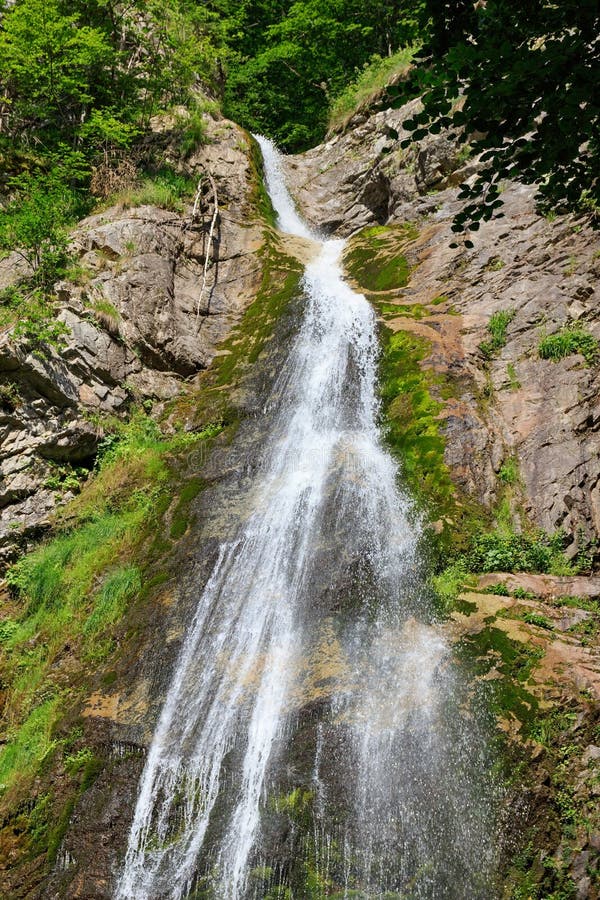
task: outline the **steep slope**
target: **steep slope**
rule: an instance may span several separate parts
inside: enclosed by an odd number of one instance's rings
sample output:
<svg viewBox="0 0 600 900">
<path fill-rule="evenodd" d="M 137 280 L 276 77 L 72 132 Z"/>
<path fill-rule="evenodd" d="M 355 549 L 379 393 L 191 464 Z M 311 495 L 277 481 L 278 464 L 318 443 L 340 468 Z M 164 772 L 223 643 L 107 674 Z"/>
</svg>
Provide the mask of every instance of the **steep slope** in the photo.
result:
<svg viewBox="0 0 600 900">
<path fill-rule="evenodd" d="M 150 404 L 174 398 L 211 362 L 218 347 L 255 296 L 262 272 L 257 254 L 263 243 L 263 224 L 257 202 L 259 189 L 248 136 L 234 124 L 205 115 L 208 142 L 183 164 L 185 175 L 198 184 L 198 193 L 176 209 L 118 204 L 81 222 L 72 235 L 72 247 L 77 259 L 76 281 L 57 284 L 57 318 L 68 327 L 64 346 L 39 353 L 13 338 L 11 328 L 0 335 L 0 560 L 9 560 L 46 530 L 58 501 L 69 500 L 68 483 L 76 488 L 78 479 L 92 463 L 102 435 L 102 417 L 125 414 L 132 403 L 145 401 Z M 0 287 L 5 287 L 21 274 L 16 255 L 0 262 Z M 209 236 L 215 203 L 208 173 L 216 184 L 219 211 L 215 235 Z"/>
<path fill-rule="evenodd" d="M 456 396 L 444 399 L 439 395 L 446 461 L 459 488 L 491 509 L 504 487 L 498 477 L 503 465 L 515 458 L 519 467 L 512 480 L 524 513 L 534 523 L 549 532 L 562 528 L 569 537 L 569 555 L 594 549 L 600 527 L 599 406 L 597 387 L 600 317 L 596 286 L 600 268 L 597 235 L 584 220 L 541 218 L 532 201 L 532 189 L 507 182 L 502 193 L 504 218 L 480 225 L 473 250 L 451 249 L 453 216 L 462 208 L 455 187 L 476 172 L 477 160 L 464 160 L 449 134 L 429 137 L 408 150 L 400 150 L 395 135 L 403 136 L 401 124 L 415 106 L 414 102 L 401 109 L 379 112 L 315 149 L 289 161 L 289 175 L 303 212 L 315 226 L 344 235 L 373 224 L 390 228 L 356 233 L 348 260 L 349 271 L 380 308 L 382 323 L 393 332 L 406 330 L 426 342 L 425 368 L 451 378 L 457 387 Z M 374 284 L 364 264 L 375 270 L 395 255 L 406 259 L 406 275 L 397 283 Z M 544 359 L 543 339 L 558 334 L 554 354 L 551 343 Z M 567 349 L 569 329 L 577 334 Z"/>
<path fill-rule="evenodd" d="M 445 554 L 471 548 L 472 569 L 485 571 L 457 601 L 456 594 L 470 575 L 458 565 L 446 626 L 476 690 L 484 692 L 499 728 L 498 757 L 506 779 L 505 815 L 513 834 L 504 847 L 504 897 L 596 897 L 599 822 L 591 799 L 597 792 L 599 672 L 597 555 L 600 503 L 597 376 L 600 324 L 594 290 L 600 264 L 595 236 L 584 221 L 544 219 L 536 213 L 529 188 L 505 185 L 505 218 L 482 226 L 473 250 L 449 248 L 451 219 L 460 206 L 455 185 L 471 176 L 478 163 L 458 155 L 450 135 L 428 138 L 410 151 L 398 151 L 397 138 L 406 109 L 359 116 L 343 134 L 287 163 L 289 179 L 302 211 L 315 227 L 351 237 L 346 257 L 347 273 L 375 306 L 380 320 L 382 417 L 408 486 L 422 503 Z M 133 399 L 149 402 L 165 436 L 200 438 L 160 450 L 169 467 L 159 509 L 134 551 L 121 551 L 141 569 L 143 585 L 99 637 L 110 649 L 82 658 L 75 640 L 68 639 L 48 658 L 43 680 L 28 696 L 28 712 L 60 696 L 61 706 L 35 774 L 11 786 L 2 799 L 0 892 L 8 897 L 109 898 L 122 857 L 140 773 L 181 638 L 221 541 L 246 514 L 244 491 L 259 461 L 272 412 L 264 404 L 297 326 L 300 301 L 298 261 L 312 251 L 302 241 L 284 242 L 273 234 L 246 135 L 229 122 L 211 122 L 211 141 L 188 163 L 195 177 L 208 170 L 217 184 L 220 213 L 218 241 L 207 246 L 215 200 L 206 179 L 198 218 L 191 200 L 182 213 L 149 207 L 107 210 L 82 223 L 73 235 L 86 283 L 61 285 L 62 317 L 72 330 L 62 358 L 26 356 L 6 334 L 1 351 L 4 384 L 5 560 L 28 546 L 46 529 L 86 522 L 104 476 L 94 476 L 57 520 L 57 504 L 70 500 L 67 477 L 74 467 L 93 465 L 104 415 L 125 415 Z M 14 622 L 31 617 L 30 597 L 4 594 L 1 638 L 6 651 L 3 692 L 9 747 L 22 732 L 14 707 L 11 660 L 36 657 L 47 638 L 34 632 L 27 647 L 10 644 Z M 271 835 L 284 869 L 304 836 L 307 814 L 291 780 Z M 324 640 L 310 660 L 317 680 L 301 719 L 312 740 L 322 690 L 318 678 L 339 663 L 334 642 Z M 125 496 L 157 487 L 128 470 L 109 486 L 117 509 Z M 92 603 L 115 564 L 110 558 L 97 568 L 84 602 Z M 327 888 L 307 868 L 305 896 L 325 897 Z M 527 575 L 495 570 L 521 568 L 524 541 L 528 566 L 565 574 Z M 293 760 L 302 768 L 304 748 L 300 740 Z M 546 359 L 543 340 L 558 335 Z M 202 291 L 207 251 L 208 280 Z"/>
</svg>

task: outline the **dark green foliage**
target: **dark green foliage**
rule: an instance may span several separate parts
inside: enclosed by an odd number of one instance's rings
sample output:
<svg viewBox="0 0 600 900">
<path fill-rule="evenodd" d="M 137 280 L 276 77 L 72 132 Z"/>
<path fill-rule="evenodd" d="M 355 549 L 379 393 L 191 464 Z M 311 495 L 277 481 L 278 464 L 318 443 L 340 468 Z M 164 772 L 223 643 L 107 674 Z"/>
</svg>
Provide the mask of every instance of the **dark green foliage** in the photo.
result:
<svg viewBox="0 0 600 900">
<path fill-rule="evenodd" d="M 475 536 L 469 556 L 470 571 L 483 572 L 503 571 L 510 572 L 554 572 L 565 566 L 563 554 L 565 539 L 561 532 L 557 532 L 553 535 L 548 535 L 542 532 L 518 534 L 507 532 L 496 531 Z"/>
<path fill-rule="evenodd" d="M 462 184 L 460 197 L 468 202 L 456 218 L 454 228 L 457 233 L 478 230 L 481 221 L 496 215 L 502 205 L 500 180 L 510 177 L 538 185 L 538 199 L 555 210 L 586 209 L 597 215 L 600 198 L 599 167 L 598 98 L 594 76 L 600 62 L 600 48 L 597 38 L 600 28 L 600 15 L 597 0 L 566 0 L 557 4 L 533 0 L 520 3 L 502 0 L 474 3 L 470 0 L 426 0 L 431 32 L 421 65 L 413 74 L 411 89 L 424 93 L 424 108 L 405 124 L 416 139 L 450 126 L 465 128 L 459 140 L 470 143 L 474 153 L 483 152 L 484 167 L 471 185 Z M 400 106 L 408 95 L 399 87 L 396 102 Z"/>
<path fill-rule="evenodd" d="M 315 0 L 268 2 L 244 1 L 234 15 L 238 27 L 231 40 L 237 57 L 230 64 L 225 100 L 226 112 L 251 130 L 265 132 L 274 138 L 285 150 L 297 150 L 315 143 L 325 134 L 329 104 L 373 55 L 386 56 L 414 41 L 417 35 L 416 16 L 422 3 L 410 4 L 405 0 L 364 2 L 357 0 Z"/>
</svg>

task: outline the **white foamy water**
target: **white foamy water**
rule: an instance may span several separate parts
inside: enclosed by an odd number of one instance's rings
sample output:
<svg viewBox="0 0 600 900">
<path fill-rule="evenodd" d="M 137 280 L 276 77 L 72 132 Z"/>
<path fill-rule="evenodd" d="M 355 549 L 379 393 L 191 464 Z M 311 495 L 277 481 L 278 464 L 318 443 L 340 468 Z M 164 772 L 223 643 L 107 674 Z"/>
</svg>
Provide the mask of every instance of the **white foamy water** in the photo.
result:
<svg viewBox="0 0 600 900">
<path fill-rule="evenodd" d="M 200 869 L 218 900 L 239 900 L 247 894 L 249 862 L 259 833 L 269 763 L 285 735 L 287 711 L 300 658 L 307 644 L 305 607 L 319 552 L 338 527 L 351 535 L 349 550 L 362 561 L 375 590 L 393 604 L 397 582 L 413 567 L 417 534 L 405 498 L 398 492 L 396 467 L 381 443 L 377 425 L 375 316 L 368 302 L 343 281 L 339 261 L 345 242 L 321 239 L 299 218 L 284 182 L 278 153 L 269 140 L 259 137 L 268 188 L 283 231 L 318 242 L 320 250 L 303 275 L 305 307 L 301 325 L 273 391 L 276 412 L 263 446 L 263 461 L 249 493 L 250 514 L 231 543 L 223 544 L 211 577 L 198 598 L 196 613 L 185 638 L 143 771 L 124 864 L 115 894 L 116 900 L 179 900 L 189 895 Z M 353 697 L 340 697 L 337 707 L 352 721 L 350 753 L 355 762 L 354 800 L 356 815 L 364 824 L 347 832 L 355 871 L 373 892 L 363 896 L 381 896 L 374 855 L 386 855 L 370 832 L 397 808 L 386 799 L 396 795 L 393 779 L 403 776 L 395 755 L 408 721 L 432 742 L 431 722 L 435 722 L 440 702 L 438 676 L 447 652 L 439 636 L 429 631 L 398 632 L 394 623 L 360 627 L 348 646 L 356 654 L 358 687 Z M 386 825 L 384 837 L 395 840 L 398 831 Z M 408 695 L 398 706 L 396 694 Z M 425 740 L 422 753 L 432 753 Z"/>
</svg>

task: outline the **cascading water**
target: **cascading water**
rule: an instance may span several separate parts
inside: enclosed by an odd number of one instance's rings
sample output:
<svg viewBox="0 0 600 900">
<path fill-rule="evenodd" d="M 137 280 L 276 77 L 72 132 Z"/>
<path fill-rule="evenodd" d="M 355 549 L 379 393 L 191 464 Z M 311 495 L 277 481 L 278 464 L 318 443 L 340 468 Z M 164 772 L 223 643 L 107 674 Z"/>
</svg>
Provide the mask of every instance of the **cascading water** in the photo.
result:
<svg viewBox="0 0 600 900">
<path fill-rule="evenodd" d="M 182 900 L 196 891 L 202 872 L 202 896 L 229 900 L 266 896 L 267 888 L 250 884 L 249 871 L 260 862 L 272 874 L 278 867 L 259 846 L 262 821 L 276 777 L 269 770 L 293 743 L 308 678 L 306 661 L 315 651 L 315 632 L 329 627 L 339 656 L 320 684 L 322 729 L 313 749 L 313 845 L 322 839 L 329 849 L 321 880 L 334 879 L 340 897 L 408 896 L 457 898 L 489 896 L 490 829 L 483 805 L 470 802 L 474 793 L 467 770 L 481 744 L 457 724 L 457 697 L 446 645 L 428 619 L 416 572 L 418 524 L 398 486 L 395 465 L 381 444 L 377 424 L 375 316 L 368 302 L 343 282 L 339 261 L 344 242 L 319 239 L 299 218 L 283 181 L 277 152 L 269 141 L 260 137 L 268 188 L 283 231 L 315 242 L 316 257 L 307 265 L 303 282 L 306 305 L 303 321 L 272 394 L 277 406 L 261 466 L 253 480 L 247 506 L 251 511 L 230 543 L 222 544 L 216 565 L 198 601 L 145 764 L 124 864 L 116 891 L 116 900 Z M 339 617 L 311 624 L 307 611 L 324 581 L 347 598 Z M 292 877 L 281 863 L 279 885 Z M 270 887 L 269 897 L 289 896 Z M 323 652 L 317 649 L 317 665 L 323 667 Z"/>
</svg>

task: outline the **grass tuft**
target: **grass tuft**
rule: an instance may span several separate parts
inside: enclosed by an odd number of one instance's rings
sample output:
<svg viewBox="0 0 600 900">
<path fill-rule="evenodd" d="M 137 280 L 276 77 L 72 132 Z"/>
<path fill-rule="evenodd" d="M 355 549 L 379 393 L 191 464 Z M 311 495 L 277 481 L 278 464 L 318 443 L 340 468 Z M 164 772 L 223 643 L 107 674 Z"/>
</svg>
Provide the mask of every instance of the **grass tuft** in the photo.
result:
<svg viewBox="0 0 600 900">
<path fill-rule="evenodd" d="M 540 341 L 538 347 L 539 356 L 543 359 L 558 361 L 572 354 L 580 353 L 588 365 L 592 365 L 597 361 L 600 348 L 599 342 L 595 337 L 580 326 L 568 324 L 554 334 L 543 337 Z"/>
<path fill-rule="evenodd" d="M 480 349 L 485 358 L 490 359 L 495 353 L 506 345 L 506 336 L 507 328 L 514 318 L 516 314 L 515 310 L 500 310 L 492 315 L 487 327 L 490 335 L 490 340 L 480 343 Z"/>
</svg>

